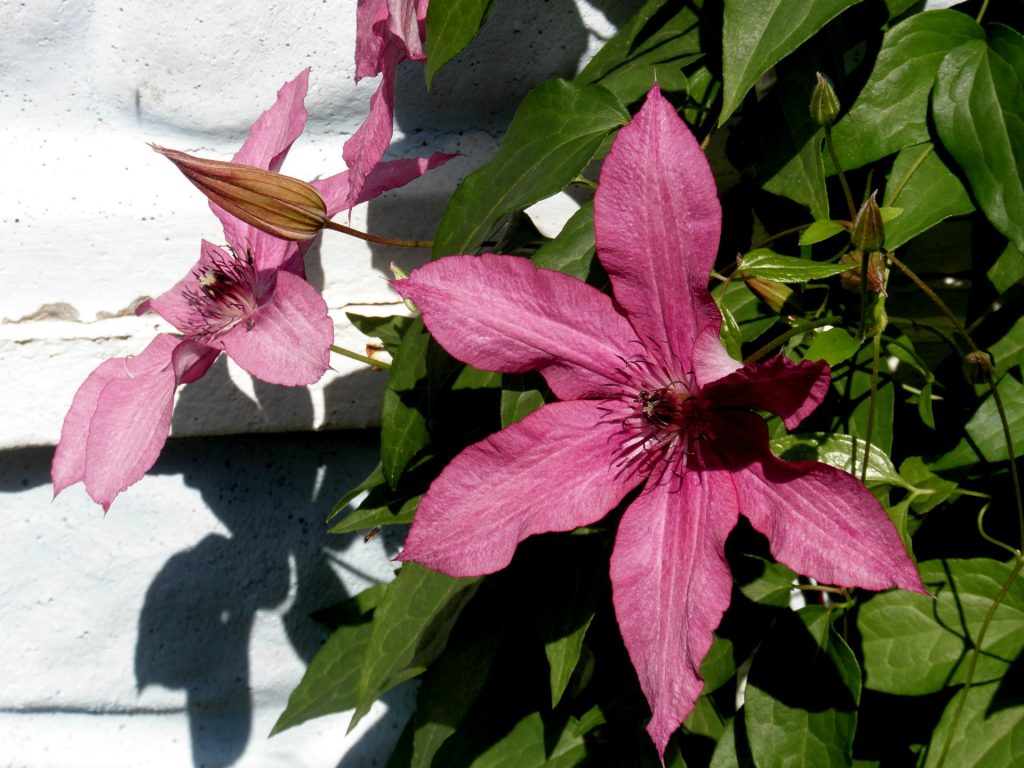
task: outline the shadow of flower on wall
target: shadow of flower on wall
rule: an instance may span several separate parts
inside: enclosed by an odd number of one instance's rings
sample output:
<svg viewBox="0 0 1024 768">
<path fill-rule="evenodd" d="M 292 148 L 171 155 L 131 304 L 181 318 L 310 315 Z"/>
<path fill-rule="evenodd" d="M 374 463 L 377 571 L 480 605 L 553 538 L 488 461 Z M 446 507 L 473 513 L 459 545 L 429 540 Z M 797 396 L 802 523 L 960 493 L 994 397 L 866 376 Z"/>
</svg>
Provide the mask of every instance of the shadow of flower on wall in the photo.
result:
<svg viewBox="0 0 1024 768">
<path fill-rule="evenodd" d="M 183 475 L 185 483 L 201 492 L 204 503 L 227 531 L 208 534 L 194 546 L 171 556 L 147 589 L 139 624 L 135 658 L 136 685 L 140 691 L 151 684 L 186 691 L 194 765 L 215 768 L 231 765 L 243 754 L 252 735 L 253 705 L 250 670 L 250 643 L 258 611 L 279 611 L 289 641 L 295 653 L 308 663 L 326 637 L 326 629 L 310 617 L 311 613 L 345 599 L 350 593 L 343 583 L 346 565 L 357 579 L 376 580 L 344 553 L 357 536 L 327 536 L 323 520 L 335 500 L 372 470 L 378 452 L 376 436 L 367 432 L 231 436 L 170 441 L 153 473 Z M 309 392 L 291 389 L 283 402 L 275 393 L 276 407 L 297 408 L 309 424 L 313 414 Z M 237 399 L 258 410 L 273 388 L 257 381 L 255 403 L 236 390 Z M 187 401 L 203 393 L 186 388 L 178 410 L 186 415 L 201 406 Z M 211 371 L 217 386 L 229 385 L 225 367 Z M 260 659 L 265 672 L 273 672 L 266 656 Z"/>
</svg>

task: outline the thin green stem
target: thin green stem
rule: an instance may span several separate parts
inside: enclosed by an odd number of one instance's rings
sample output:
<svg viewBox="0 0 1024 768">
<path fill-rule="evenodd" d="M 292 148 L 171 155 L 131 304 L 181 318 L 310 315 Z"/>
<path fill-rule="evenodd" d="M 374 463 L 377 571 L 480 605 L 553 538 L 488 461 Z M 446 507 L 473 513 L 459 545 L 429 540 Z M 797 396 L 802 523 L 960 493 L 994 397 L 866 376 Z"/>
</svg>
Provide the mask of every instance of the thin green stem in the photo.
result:
<svg viewBox="0 0 1024 768">
<path fill-rule="evenodd" d="M 921 152 L 919 157 L 914 161 L 893 192 L 891 197 L 887 203 L 890 206 L 894 206 L 897 200 L 909 181 L 934 149 L 934 145 L 930 144 Z"/>
<path fill-rule="evenodd" d="M 386 245 L 415 248 L 432 248 L 432 241 L 414 241 L 390 238 L 372 235 L 338 223 L 333 221 L 328 221 L 323 225 L 324 228 L 333 230 L 360 239 L 370 242 Z"/>
<path fill-rule="evenodd" d="M 346 349 L 337 346 L 332 344 L 329 348 L 335 353 L 368 365 L 379 370 L 385 370 L 391 367 L 390 363 L 374 359 Z"/>
<path fill-rule="evenodd" d="M 986 503 L 979 512 L 976 523 L 980 535 L 988 542 L 996 546 L 1006 550 L 1016 557 L 1021 555 L 1020 551 L 988 535 L 984 529 L 983 520 L 986 513 L 990 506 L 990 503 Z"/>
<path fill-rule="evenodd" d="M 877 395 L 877 386 L 879 370 L 880 348 L 880 337 L 877 333 L 872 339 L 872 366 L 870 382 L 870 390 L 868 406 L 868 416 L 865 437 L 864 461 L 861 470 L 861 481 L 866 485 L 867 474 L 876 413 Z"/>
<path fill-rule="evenodd" d="M 848 207 L 851 221 L 856 220 L 857 210 L 850 188 L 846 179 L 845 174 L 839 162 L 838 157 L 835 151 L 831 133 L 831 126 L 825 126 L 825 142 L 841 185 Z"/>
<path fill-rule="evenodd" d="M 972 650 L 971 660 L 965 677 L 964 686 L 959 695 L 959 699 L 944 742 L 942 750 L 936 764 L 936 768 L 942 768 L 948 752 L 970 690 L 985 636 L 996 611 L 1024 566 L 1024 558 L 1017 552 L 1016 563 L 1008 578 L 993 601 L 980 627 L 977 641 Z"/>
<path fill-rule="evenodd" d="M 804 332 L 828 325 L 832 325 L 837 322 L 837 318 L 833 317 L 828 317 L 797 326 L 780 335 L 758 349 L 753 353 L 744 359 L 744 364 L 756 362 L 791 338 Z"/>
<path fill-rule="evenodd" d="M 984 16 L 988 6 L 990 0 L 983 0 L 982 4 L 976 17 L 975 21 L 980 24 Z"/>
<path fill-rule="evenodd" d="M 1024 500 L 1022 496 L 1020 480 L 1016 465 L 1016 459 L 1011 432 L 1003 403 L 996 384 L 990 372 L 986 370 L 985 380 L 991 393 L 999 415 L 1008 456 L 1009 471 L 1012 479 L 1021 540 L 1021 548 L 1024 549 Z M 982 354 L 970 335 L 950 309 L 932 289 L 905 264 L 893 254 L 888 253 L 889 261 L 898 268 L 935 304 L 951 323 L 959 335 L 963 338 L 974 353 Z"/>
<path fill-rule="evenodd" d="M 769 236 L 751 247 L 751 251 L 764 247 L 773 242 L 784 237 L 804 230 L 811 226 L 811 223 L 810 223 L 788 228 Z"/>
</svg>

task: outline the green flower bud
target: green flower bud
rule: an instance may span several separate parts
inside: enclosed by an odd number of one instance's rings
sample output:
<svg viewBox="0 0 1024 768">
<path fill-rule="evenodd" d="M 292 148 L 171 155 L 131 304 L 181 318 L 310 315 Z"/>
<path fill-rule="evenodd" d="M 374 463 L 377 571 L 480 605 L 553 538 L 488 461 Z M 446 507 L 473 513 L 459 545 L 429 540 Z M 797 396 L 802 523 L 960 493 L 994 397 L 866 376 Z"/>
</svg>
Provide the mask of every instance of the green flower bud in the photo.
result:
<svg viewBox="0 0 1024 768">
<path fill-rule="evenodd" d="M 177 167 L 208 199 L 239 219 L 262 231 L 285 240 L 302 241 L 314 238 L 327 222 L 326 205 L 317 190 L 306 182 L 277 173 L 247 165 L 197 158 L 182 152 L 152 145 L 153 149 L 173 162 Z"/>
<path fill-rule="evenodd" d="M 884 227 L 879 208 L 876 202 L 877 191 L 872 193 L 869 199 L 864 204 L 858 213 L 853 223 L 851 238 L 854 248 L 867 253 L 881 251 L 884 244 Z"/>
<path fill-rule="evenodd" d="M 840 103 L 831 82 L 821 72 L 816 73 L 817 83 L 812 93 L 810 104 L 810 114 L 814 122 L 820 126 L 830 126 L 835 122 L 840 110 Z"/>
</svg>

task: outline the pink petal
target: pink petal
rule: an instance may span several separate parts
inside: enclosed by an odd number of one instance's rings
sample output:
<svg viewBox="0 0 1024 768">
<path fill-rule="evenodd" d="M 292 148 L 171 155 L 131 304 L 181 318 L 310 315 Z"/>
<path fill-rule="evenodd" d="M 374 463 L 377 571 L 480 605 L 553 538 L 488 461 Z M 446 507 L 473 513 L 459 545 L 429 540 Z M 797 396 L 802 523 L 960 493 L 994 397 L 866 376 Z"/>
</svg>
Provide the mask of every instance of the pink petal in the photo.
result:
<svg viewBox="0 0 1024 768">
<path fill-rule="evenodd" d="M 653 714 L 647 730 L 662 757 L 670 737 L 693 708 L 704 686 L 698 669 L 713 640 L 712 634 L 729 604 L 732 579 L 724 554 L 725 541 L 737 520 L 737 500 L 730 484 L 711 473 L 686 472 L 681 476 L 668 467 L 659 481 L 649 480 L 646 489 L 626 511 L 620 523 L 611 560 L 613 601 L 622 637 Z"/>
<path fill-rule="evenodd" d="M 329 367 L 329 351 L 334 338 L 333 322 L 327 313 L 327 306 L 318 291 L 302 278 L 287 271 L 279 271 L 276 276 L 276 284 L 271 293 L 253 316 L 253 326 L 249 330 L 244 324 L 235 327 L 222 338 L 223 348 L 242 368 L 263 381 L 290 386 L 308 385 L 317 382 Z"/>
<path fill-rule="evenodd" d="M 774 557 L 795 571 L 825 584 L 880 590 L 895 587 L 925 593 L 916 570 L 891 520 L 871 493 L 854 477 L 834 467 L 812 461 L 785 462 L 769 451 L 767 427 L 762 419 L 752 414 L 732 413 L 715 426 L 717 440 L 710 445 L 725 467 L 733 470 L 731 474 L 740 503 L 740 510 L 758 530 L 768 538 Z"/>
<path fill-rule="evenodd" d="M 360 198 L 368 175 L 380 161 L 389 145 L 393 134 L 394 86 L 397 65 L 404 58 L 396 48 L 386 48 L 382 65 L 382 78 L 377 90 L 371 97 L 369 114 L 365 121 L 345 143 L 342 153 L 350 175 L 348 180 L 350 187 L 349 198 L 341 209 L 352 208 Z"/>
<path fill-rule="evenodd" d="M 530 535 L 555 531 L 566 531 L 598 521 L 638 483 L 637 476 L 618 471 L 615 462 L 622 429 L 616 420 L 608 419 L 597 401 L 575 401 L 549 404 L 517 423 L 462 451 L 432 484 L 417 511 L 400 560 L 415 561 L 453 576 L 476 576 L 496 571 L 509 564 L 518 543 Z"/>
<path fill-rule="evenodd" d="M 290 147 L 302 132 L 307 118 L 304 101 L 308 86 L 308 67 L 294 79 L 286 83 L 278 92 L 276 101 L 270 108 L 263 112 L 253 125 L 245 142 L 233 158 L 233 162 L 279 171 Z M 284 261 L 298 246 L 267 234 L 237 219 L 212 202 L 211 208 L 222 224 L 227 240 L 240 255 L 252 249 L 259 268 L 270 269 Z"/>
<path fill-rule="evenodd" d="M 388 0 L 389 23 L 387 28 L 405 46 L 407 58 L 414 60 L 421 60 L 425 59 L 421 41 L 425 22 L 428 0 Z"/>
<path fill-rule="evenodd" d="M 711 326 L 704 329 L 694 342 L 693 353 L 693 371 L 699 387 L 703 387 L 736 371 L 743 368 L 743 363 L 730 357 L 726 351 L 720 340 L 718 327 Z"/>
<path fill-rule="evenodd" d="M 356 205 L 373 199 L 387 191 L 401 187 L 418 178 L 428 171 L 445 163 L 458 155 L 443 153 L 434 153 L 428 158 L 412 158 L 378 163 L 369 173 L 364 182 L 364 186 L 353 202 L 350 193 L 349 171 L 345 171 L 326 178 L 310 182 L 320 193 L 326 204 L 328 217 L 332 217 L 346 208 L 349 204 Z"/>
<path fill-rule="evenodd" d="M 170 289 L 154 299 L 150 299 L 139 304 L 135 311 L 138 316 L 150 311 L 154 311 L 178 329 L 184 332 L 189 326 L 189 318 L 193 310 L 187 298 L 187 293 L 196 289 L 198 279 L 195 275 L 204 273 L 215 261 L 229 258 L 228 254 L 219 247 L 204 239 L 201 243 L 200 257 L 187 274 Z"/>
<path fill-rule="evenodd" d="M 829 389 L 830 373 L 827 363 L 817 361 L 806 361 L 795 363 L 779 354 L 763 363 L 749 364 L 724 378 L 714 382 L 702 389 L 702 395 L 714 402 L 716 408 L 736 408 L 768 411 L 778 415 L 789 430 L 794 428 L 822 402 Z"/>
<path fill-rule="evenodd" d="M 358 0 L 356 28 L 356 82 L 365 77 L 371 77 L 381 73 L 383 51 L 388 42 L 389 13 L 387 0 Z"/>
<path fill-rule="evenodd" d="M 694 370 L 691 362 L 693 341 L 708 326 L 717 333 L 721 316 L 707 288 L 718 245 L 721 215 L 714 178 L 704 155 L 690 131 L 655 86 L 634 120 L 620 131 L 604 163 L 595 200 L 595 231 L 598 257 L 611 278 L 615 297 L 624 309 L 639 337 L 672 356 L 682 372 Z"/>
<path fill-rule="evenodd" d="M 111 359 L 100 365 L 80 388 L 65 421 L 60 443 L 55 454 L 52 471 L 56 494 L 74 482 L 84 481 L 89 495 L 107 510 L 118 493 L 140 479 L 156 460 L 167 437 L 175 389 L 181 381 L 194 381 L 210 367 L 218 352 L 202 345 L 162 333 L 137 357 Z"/>
<path fill-rule="evenodd" d="M 478 257 L 452 256 L 434 261 L 414 271 L 409 279 L 392 283 L 400 294 L 413 300 L 422 312 L 427 327 L 441 345 L 455 357 L 481 369 L 505 372 L 540 370 L 559 399 L 572 399 L 608 394 L 609 385 L 623 380 L 626 359 L 635 357 L 643 349 L 628 323 L 615 309 L 608 296 L 576 279 L 554 271 L 538 269 L 525 259 L 511 256 L 486 255 Z"/>
</svg>

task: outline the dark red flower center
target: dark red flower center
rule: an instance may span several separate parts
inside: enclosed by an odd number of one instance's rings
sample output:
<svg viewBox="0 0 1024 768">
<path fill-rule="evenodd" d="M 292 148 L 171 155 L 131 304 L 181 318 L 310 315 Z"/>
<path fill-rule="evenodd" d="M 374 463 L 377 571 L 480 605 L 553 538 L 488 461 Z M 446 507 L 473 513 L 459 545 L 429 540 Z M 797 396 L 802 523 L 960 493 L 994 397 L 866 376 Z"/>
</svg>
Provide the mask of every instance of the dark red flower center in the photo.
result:
<svg viewBox="0 0 1024 768">
<path fill-rule="evenodd" d="M 184 291 L 190 310 L 185 332 L 201 341 L 209 341 L 226 333 L 242 323 L 250 330 L 253 326 L 253 316 L 258 306 L 260 292 L 251 249 L 242 258 L 229 248 L 227 253 L 214 257 L 192 272 L 196 282 Z"/>
</svg>

